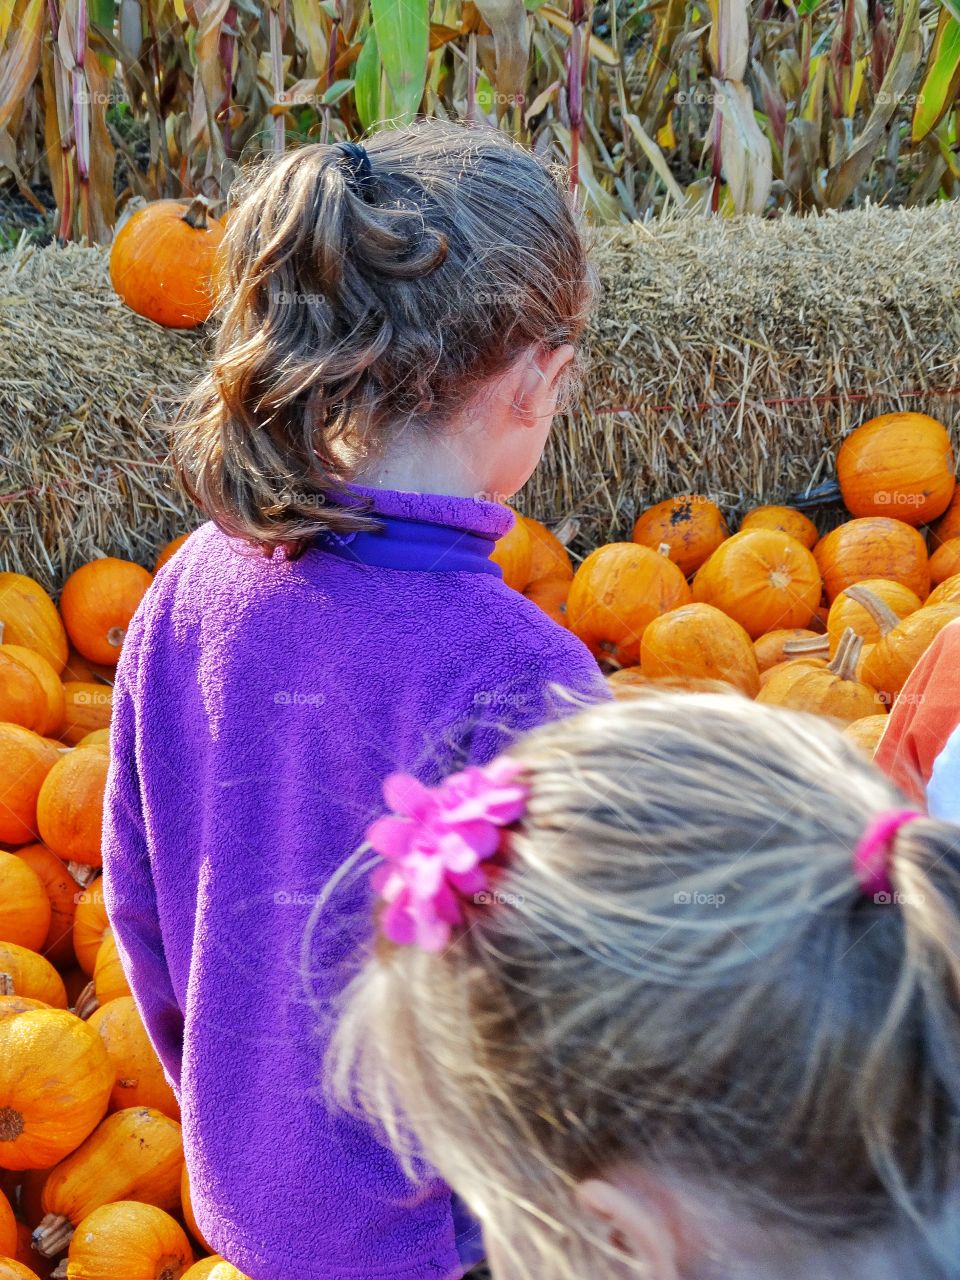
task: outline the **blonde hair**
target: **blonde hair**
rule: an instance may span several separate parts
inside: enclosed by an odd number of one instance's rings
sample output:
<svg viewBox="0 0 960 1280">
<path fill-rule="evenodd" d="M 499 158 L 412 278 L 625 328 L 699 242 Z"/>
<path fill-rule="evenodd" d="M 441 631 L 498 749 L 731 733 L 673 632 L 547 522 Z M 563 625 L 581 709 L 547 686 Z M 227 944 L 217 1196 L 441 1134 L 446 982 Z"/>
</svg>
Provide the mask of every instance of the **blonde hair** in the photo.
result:
<svg viewBox="0 0 960 1280">
<path fill-rule="evenodd" d="M 378 133 L 366 142 L 369 171 L 340 146 L 307 145 L 251 172 L 228 228 L 219 322 L 210 369 L 185 403 L 174 433 L 174 456 L 182 483 L 201 509 L 224 529 L 268 551 L 281 545 L 297 551 L 322 531 L 348 532 L 373 526 L 360 508 L 342 504 L 351 461 L 403 429 L 428 430 L 459 414 L 486 381 L 504 371 L 525 347 L 536 344 L 548 349 L 579 341 L 591 299 L 591 275 L 570 201 L 555 172 L 499 131 L 433 121 Z"/>
<path fill-rule="evenodd" d="M 960 1171 L 960 922 L 960 830 L 925 817 L 900 828 L 889 865 L 897 900 L 888 904 L 864 896 L 853 873 L 853 851 L 871 817 L 904 801 L 882 775 L 823 720 L 715 694 L 659 694 L 601 707 L 538 730 L 509 752 L 530 770 L 528 813 L 511 836 L 509 861 L 492 905 L 468 906 L 469 923 L 441 956 L 383 942 L 352 985 L 327 1066 L 333 1093 L 373 1116 L 397 1151 L 420 1150 L 479 1215 L 488 1241 L 511 1258 L 511 1275 L 547 1280 L 647 1274 L 591 1231 L 573 1195 L 576 1183 L 626 1161 L 681 1177 L 719 1194 L 738 1212 L 811 1239 L 846 1238 L 897 1222 L 921 1231 L 933 1251 Z"/>
</svg>

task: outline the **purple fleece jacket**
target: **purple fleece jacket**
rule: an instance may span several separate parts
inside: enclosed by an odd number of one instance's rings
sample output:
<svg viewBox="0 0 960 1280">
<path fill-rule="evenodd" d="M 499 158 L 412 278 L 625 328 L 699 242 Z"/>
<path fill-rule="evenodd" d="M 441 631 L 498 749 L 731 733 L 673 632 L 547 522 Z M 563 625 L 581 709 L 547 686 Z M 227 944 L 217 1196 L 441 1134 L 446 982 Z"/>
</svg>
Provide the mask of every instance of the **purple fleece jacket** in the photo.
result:
<svg viewBox="0 0 960 1280">
<path fill-rule="evenodd" d="M 429 784 L 466 762 L 485 763 L 516 733 L 565 710 L 550 686 L 561 685 L 589 698 L 605 696 L 598 668 L 582 644 L 503 582 L 488 553 L 511 522 L 505 508 L 478 500 L 383 491 L 374 498 L 384 531 L 323 540 L 297 560 L 255 554 L 208 524 L 195 533 L 156 579 L 129 629 L 117 675 L 104 842 L 105 899 L 122 960 L 149 1033 L 180 1101 L 197 1220 L 210 1245 L 255 1280 L 419 1280 L 461 1275 L 477 1233 L 439 1180 L 414 1187 L 361 1121 L 327 1109 L 320 1078 L 331 1008 L 371 930 L 368 883 L 350 876 L 318 904 L 319 891 L 362 841 L 366 825 L 382 811 L 381 780 L 392 770 L 409 770 Z"/>
</svg>

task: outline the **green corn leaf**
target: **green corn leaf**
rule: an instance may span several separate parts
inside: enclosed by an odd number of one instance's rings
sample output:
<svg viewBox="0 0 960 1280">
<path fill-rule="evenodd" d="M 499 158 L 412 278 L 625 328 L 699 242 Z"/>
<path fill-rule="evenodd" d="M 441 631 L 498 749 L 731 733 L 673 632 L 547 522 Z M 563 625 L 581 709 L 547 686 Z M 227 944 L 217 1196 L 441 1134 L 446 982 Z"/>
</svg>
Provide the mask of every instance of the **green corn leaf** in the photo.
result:
<svg viewBox="0 0 960 1280">
<path fill-rule="evenodd" d="M 353 89 L 355 85 L 355 81 L 351 79 L 342 79 L 334 82 L 323 94 L 321 101 L 323 105 L 331 106 L 336 104 L 342 98 Z"/>
<path fill-rule="evenodd" d="M 95 24 L 108 30 L 112 30 L 114 23 L 116 11 L 116 5 L 115 0 L 88 0 L 88 19 L 91 24 Z"/>
<path fill-rule="evenodd" d="M 945 8 L 941 10 L 937 31 L 930 54 L 926 71 L 917 98 L 912 121 L 912 140 L 914 144 L 923 140 L 937 125 L 955 101 L 960 87 L 960 22 Z"/>
<path fill-rule="evenodd" d="M 364 129 L 370 129 L 379 120 L 380 108 L 381 65 L 375 29 L 371 26 L 367 30 L 361 51 L 354 67 L 355 78 L 354 85 L 354 101 L 358 116 Z"/>
<path fill-rule="evenodd" d="M 492 83 L 482 71 L 477 78 L 476 100 L 479 110 L 485 115 L 491 115 L 494 110 L 494 89 Z"/>
<path fill-rule="evenodd" d="M 429 0 L 371 0 L 371 12 L 382 64 L 392 102 L 392 117 L 408 123 L 414 117 L 420 105 L 427 76 L 429 45 Z"/>
</svg>

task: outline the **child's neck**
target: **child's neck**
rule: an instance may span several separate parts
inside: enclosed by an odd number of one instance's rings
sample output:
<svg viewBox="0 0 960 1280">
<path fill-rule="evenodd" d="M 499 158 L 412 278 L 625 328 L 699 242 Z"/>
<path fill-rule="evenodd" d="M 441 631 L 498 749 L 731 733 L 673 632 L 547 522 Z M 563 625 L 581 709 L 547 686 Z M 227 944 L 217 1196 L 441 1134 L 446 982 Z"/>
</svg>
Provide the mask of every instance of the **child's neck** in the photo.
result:
<svg viewBox="0 0 960 1280">
<path fill-rule="evenodd" d="M 501 428 L 491 407 L 482 403 L 468 415 L 427 429 L 413 421 L 388 434 L 386 443 L 362 457 L 352 460 L 351 477 L 358 485 L 405 492 L 506 500 L 505 495 L 496 492 L 499 471 L 496 460 L 501 446 Z"/>
<path fill-rule="evenodd" d="M 432 459 L 427 459 L 416 456 L 399 456 L 377 460 L 354 469 L 352 477 L 355 483 L 367 487 L 413 493 L 426 493 L 465 497 L 478 497 L 483 493 L 474 471 L 454 456 L 448 454 L 439 444 Z"/>
</svg>

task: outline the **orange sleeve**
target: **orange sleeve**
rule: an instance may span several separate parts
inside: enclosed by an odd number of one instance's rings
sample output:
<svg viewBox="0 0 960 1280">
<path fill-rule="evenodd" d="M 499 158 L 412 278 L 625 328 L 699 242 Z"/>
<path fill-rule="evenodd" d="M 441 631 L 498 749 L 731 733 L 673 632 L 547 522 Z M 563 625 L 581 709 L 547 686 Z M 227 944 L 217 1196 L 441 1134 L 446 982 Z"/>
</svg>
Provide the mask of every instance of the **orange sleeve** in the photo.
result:
<svg viewBox="0 0 960 1280">
<path fill-rule="evenodd" d="M 914 801 L 925 805 L 925 792 L 937 757 L 960 722 L 960 624 L 952 623 L 942 630 L 913 671 L 895 703 L 874 759 L 876 764 Z"/>
</svg>

